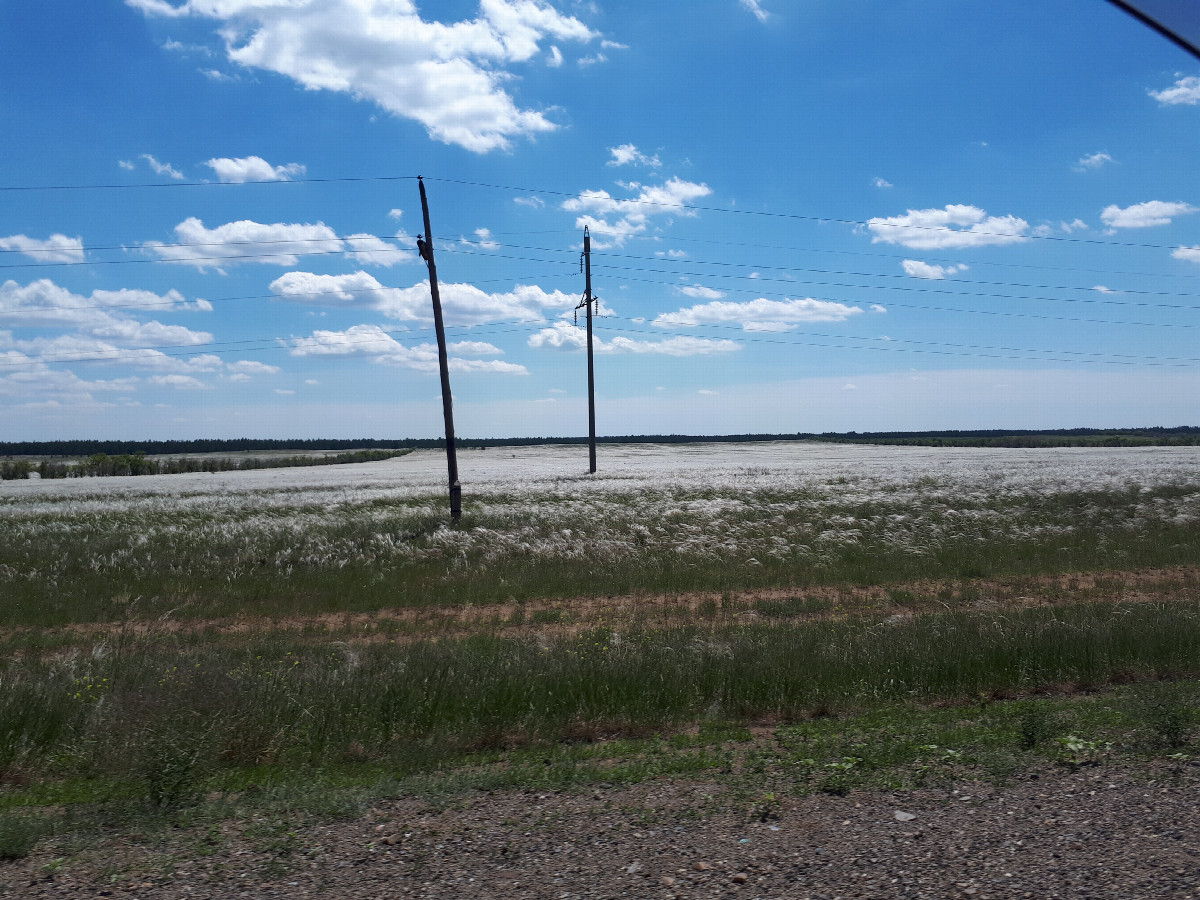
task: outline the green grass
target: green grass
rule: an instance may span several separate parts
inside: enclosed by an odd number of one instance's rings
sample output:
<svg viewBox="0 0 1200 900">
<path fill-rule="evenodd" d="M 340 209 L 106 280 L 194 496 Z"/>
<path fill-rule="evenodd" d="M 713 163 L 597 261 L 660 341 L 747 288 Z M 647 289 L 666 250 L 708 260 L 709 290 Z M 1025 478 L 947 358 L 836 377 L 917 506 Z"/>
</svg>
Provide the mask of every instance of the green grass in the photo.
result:
<svg viewBox="0 0 1200 900">
<path fill-rule="evenodd" d="M 417 793 L 444 803 L 476 788 L 567 788 L 659 778 L 701 778 L 724 786 L 749 815 L 770 817 L 773 798 L 792 792 L 901 789 L 967 777 L 1001 780 L 1038 766 L 1107 764 L 1182 765 L 1199 751 L 1200 607 L 1190 570 L 1200 563 L 1200 488 L 1189 483 L 1088 491 L 993 491 L 922 478 L 910 484 L 862 484 L 849 474 L 825 485 L 746 491 L 735 484 L 589 493 L 571 481 L 538 498 L 495 492 L 447 529 L 437 499 L 276 490 L 229 499 L 217 493 L 123 501 L 109 494 L 36 504 L 0 497 L 6 539 L 0 547 L 0 772 L 0 857 L 19 858 L 44 839 L 64 844 L 107 827 L 132 831 L 179 826 L 203 832 L 229 819 L 293 822 L 358 813 L 375 798 Z M 1023 576 L 1098 572 L 1096 603 L 1080 590 L 1044 608 L 1009 608 L 981 595 L 977 578 L 1003 578 L 1018 597 Z M 273 628 L 270 618 L 448 605 L 464 606 L 463 615 L 380 619 L 358 633 L 335 616 Z M 570 597 L 704 594 L 648 613 L 626 598 L 629 614 L 602 620 Z M 1120 602 L 1125 574 L 1169 565 L 1181 569 L 1149 592 L 1154 602 Z M 839 597 L 875 585 L 872 601 L 848 610 Z M 247 634 L 219 627 L 245 614 L 263 616 Z M 223 620 L 171 631 L 171 622 L 206 617 Z M 260 840 L 287 843 L 287 831 L 265 826 Z M 507 604 L 470 620 L 466 605 Z M 779 589 L 765 597 L 737 596 L 758 587 Z"/>
<path fill-rule="evenodd" d="M 350 763 L 379 765 L 399 774 L 435 769 L 441 760 L 475 752 L 585 739 L 599 734 L 628 735 L 675 731 L 698 722 L 788 721 L 897 704 L 968 700 L 1200 675 L 1200 602 L 1092 604 L 991 614 L 961 612 L 919 616 L 899 624 L 870 619 L 711 627 L 690 626 L 619 633 L 603 628 L 560 638 L 502 638 L 485 635 L 394 644 L 296 643 L 291 635 L 277 632 L 229 642 L 182 634 L 102 647 L 94 652 L 5 661 L 0 669 L 0 773 L 54 780 L 82 776 L 136 784 L 147 801 L 161 808 L 188 804 L 211 778 L 261 764 L 299 772 Z M 1154 719 L 1158 735 L 1185 742 L 1195 722 L 1177 711 L 1187 705 L 1175 699 Z"/>
<path fill-rule="evenodd" d="M 1084 694 L 1037 696 L 998 701 L 982 698 L 943 705 L 909 702 L 867 704 L 856 710 L 780 722 L 756 736 L 738 722 L 703 718 L 697 728 L 621 737 L 595 735 L 425 755 L 420 765 L 341 758 L 303 766 L 272 763 L 229 765 L 196 778 L 192 790 L 167 805 L 156 801 L 137 780 L 115 775 L 49 779 L 24 787 L 8 786 L 0 795 L 0 858 L 21 858 L 42 840 L 56 841 L 55 854 L 86 847 L 99 833 L 119 830 L 135 840 L 153 842 L 186 833 L 192 855 L 218 851 L 224 829 L 234 822 L 259 849 L 277 856 L 284 872 L 298 832 L 311 824 L 359 816 L 381 800 L 417 795 L 438 807 L 463 802 L 481 790 L 580 790 L 673 778 L 698 779 L 710 786 L 711 795 L 686 813 L 698 815 L 732 806 L 747 819 L 769 820 L 781 798 L 817 792 L 842 794 L 858 790 L 902 791 L 982 781 L 999 785 L 1053 767 L 1123 766 L 1127 772 L 1143 767 L 1147 778 L 1169 776 L 1196 762 L 1199 749 L 1192 732 L 1180 743 L 1167 742 L 1157 726 L 1161 709 L 1193 710 L 1200 691 L 1196 680 L 1145 683 Z"/>
</svg>

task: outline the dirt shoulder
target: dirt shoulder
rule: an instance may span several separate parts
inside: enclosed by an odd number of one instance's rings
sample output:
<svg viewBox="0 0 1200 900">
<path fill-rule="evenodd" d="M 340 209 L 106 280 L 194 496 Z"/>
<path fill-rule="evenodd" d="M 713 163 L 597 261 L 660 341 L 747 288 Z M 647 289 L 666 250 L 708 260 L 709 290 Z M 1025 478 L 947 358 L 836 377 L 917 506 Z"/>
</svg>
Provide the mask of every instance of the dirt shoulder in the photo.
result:
<svg viewBox="0 0 1200 900">
<path fill-rule="evenodd" d="M 1163 765 L 1155 773 L 1112 766 L 1071 769 L 1050 766 L 1002 787 L 967 781 L 907 793 L 853 792 L 844 797 L 817 794 L 781 800 L 770 817 L 751 816 L 717 784 L 675 780 L 556 793 L 477 793 L 441 809 L 414 798 L 383 802 L 354 820 L 289 828 L 287 822 L 240 821 L 203 834 L 179 830 L 139 842 L 113 838 L 62 863 L 62 846 L 48 842 L 22 861 L 0 864 L 0 895 L 38 900 L 66 897 L 213 898 L 499 898 L 786 898 L 1192 898 L 1200 895 L 1200 767 Z"/>
</svg>

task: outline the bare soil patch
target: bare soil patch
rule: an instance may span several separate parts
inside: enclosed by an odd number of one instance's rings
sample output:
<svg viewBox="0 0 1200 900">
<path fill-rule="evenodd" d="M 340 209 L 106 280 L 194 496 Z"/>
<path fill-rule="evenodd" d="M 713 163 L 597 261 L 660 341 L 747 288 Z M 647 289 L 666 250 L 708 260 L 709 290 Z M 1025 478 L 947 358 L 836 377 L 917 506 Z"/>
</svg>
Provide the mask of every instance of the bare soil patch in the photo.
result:
<svg viewBox="0 0 1200 900">
<path fill-rule="evenodd" d="M 113 836 L 63 862 L 60 847 L 48 841 L 23 861 L 0 864 L 0 895 L 35 900 L 64 897 L 213 898 L 476 898 L 689 898 L 706 897 L 783 898 L 1200 898 L 1200 768 L 1162 766 L 1152 771 L 1107 766 L 1078 768 L 1048 767 L 1002 786 L 968 780 L 910 792 L 853 792 L 844 797 L 817 794 L 782 799 L 769 817 L 750 815 L 717 784 L 698 781 L 656 781 L 620 789 L 605 785 L 580 791 L 479 793 L 440 808 L 416 797 L 381 802 L 353 821 L 307 824 L 257 820 L 228 822 L 217 832 L 178 830 L 139 841 Z"/>
</svg>

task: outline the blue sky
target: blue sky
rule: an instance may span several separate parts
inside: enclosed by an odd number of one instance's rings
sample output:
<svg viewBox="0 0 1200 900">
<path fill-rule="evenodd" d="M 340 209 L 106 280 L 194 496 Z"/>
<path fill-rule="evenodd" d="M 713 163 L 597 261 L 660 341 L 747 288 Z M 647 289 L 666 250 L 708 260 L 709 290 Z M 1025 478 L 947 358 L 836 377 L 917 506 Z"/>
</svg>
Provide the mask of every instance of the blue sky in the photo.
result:
<svg viewBox="0 0 1200 900">
<path fill-rule="evenodd" d="M 0 2 L 0 118 L 5 136 L 0 194 L 0 439 L 437 436 L 443 427 L 426 269 L 414 250 L 422 224 L 416 175 L 427 184 L 448 335 L 457 433 L 473 437 L 585 434 L 587 418 L 579 258 L 585 224 L 593 237 L 598 428 L 601 434 L 1147 426 L 1200 424 L 1200 62 L 1102 0 L 991 3 L 973 0 L 696 0 L 692 3 L 553 0 L 103 0 Z"/>
</svg>

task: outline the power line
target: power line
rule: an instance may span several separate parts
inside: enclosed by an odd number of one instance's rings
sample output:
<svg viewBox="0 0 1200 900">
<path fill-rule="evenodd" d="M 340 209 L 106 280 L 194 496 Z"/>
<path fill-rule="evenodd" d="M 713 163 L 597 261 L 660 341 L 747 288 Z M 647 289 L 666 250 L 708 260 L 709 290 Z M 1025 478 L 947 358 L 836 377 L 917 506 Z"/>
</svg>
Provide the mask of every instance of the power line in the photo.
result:
<svg viewBox="0 0 1200 900">
<path fill-rule="evenodd" d="M 882 350 L 971 357 L 1050 362 L 1083 362 L 1105 364 L 1190 367 L 1192 363 L 1200 363 L 1200 357 L 1150 356 L 1055 349 L 1027 348 L 902 339 L 889 339 L 880 344 L 856 345 L 817 343 L 779 338 L 748 337 L 739 331 L 739 343 L 825 347 L 829 349 Z M 113 352 L 90 356 L 69 355 L 45 356 L 0 364 L 0 368 L 24 368 L 54 362 L 114 362 L 147 359 L 147 352 L 167 357 L 288 349 L 296 347 L 295 341 L 303 339 L 276 336 L 232 341 L 136 348 L 115 348 Z M 470 326 L 457 326 L 468 334 L 479 336 L 528 332 L 546 327 L 547 323 L 517 323 L 516 327 L 497 330 Z M 611 330 L 619 333 L 667 337 L 694 337 L 694 333 L 675 331 L 651 331 L 625 326 Z M 828 335 L 816 332 L 790 331 L 789 336 L 822 338 L 826 340 L 877 341 L 882 339 L 842 335 Z M 377 337 L 345 338 L 342 345 L 382 343 Z M 702 324 L 691 327 L 712 330 L 733 331 L 737 326 Z M 379 333 L 390 336 L 410 333 L 407 328 L 381 329 Z M 891 343 L 913 345 L 908 347 L 891 347 Z M 611 318 L 633 321 L 624 317 L 607 316 Z"/>
<path fill-rule="evenodd" d="M 405 175 L 274 179 L 239 182 L 185 181 L 120 184 L 13 186 L 0 186 L 0 192 L 21 192 L 226 187 L 250 185 L 300 185 L 304 184 L 390 182 L 416 180 L 421 176 Z M 776 219 L 873 227 L 890 227 L 952 235 L 962 233 L 946 226 L 888 222 L 880 217 L 864 220 L 831 216 L 718 207 L 635 198 L 608 198 L 617 204 L 646 206 L 691 212 L 707 212 Z M 1119 247 L 1132 247 L 1150 249 L 1175 249 L 1169 246 L 1123 241 L 1110 241 L 1065 235 L 1017 234 L 1010 232 L 989 232 L 973 230 L 969 233 L 974 237 L 995 237 L 1018 241 L 1037 240 Z M 581 193 L 447 178 L 427 177 L 427 181 L 511 192 L 559 197 L 578 198 Z"/>
</svg>

